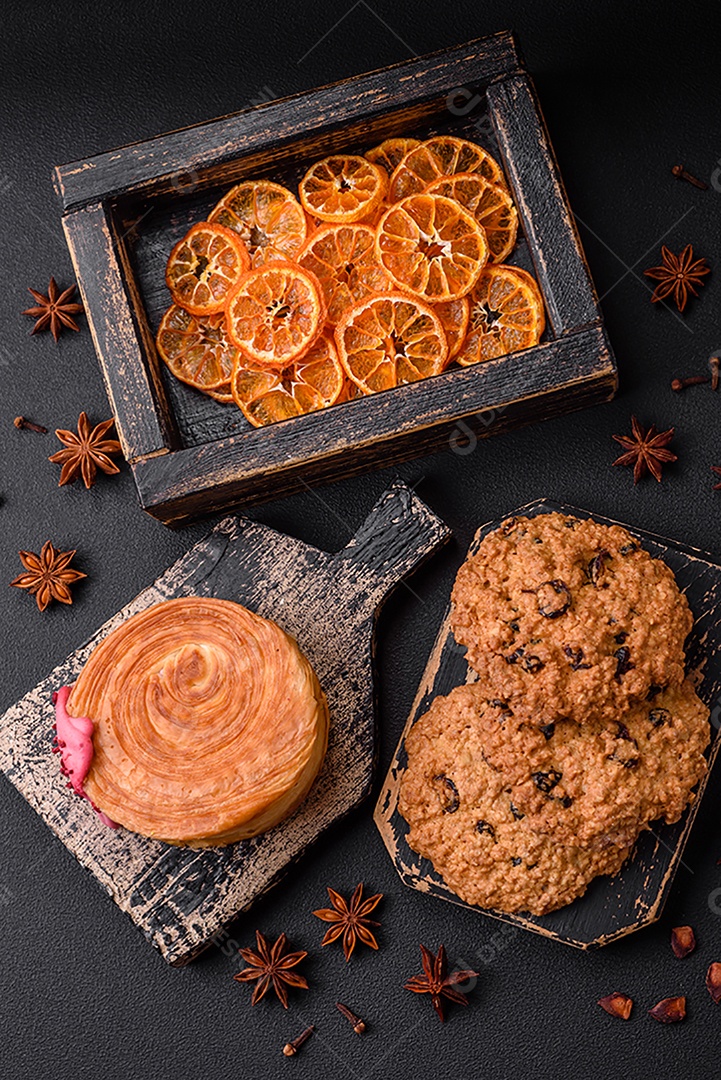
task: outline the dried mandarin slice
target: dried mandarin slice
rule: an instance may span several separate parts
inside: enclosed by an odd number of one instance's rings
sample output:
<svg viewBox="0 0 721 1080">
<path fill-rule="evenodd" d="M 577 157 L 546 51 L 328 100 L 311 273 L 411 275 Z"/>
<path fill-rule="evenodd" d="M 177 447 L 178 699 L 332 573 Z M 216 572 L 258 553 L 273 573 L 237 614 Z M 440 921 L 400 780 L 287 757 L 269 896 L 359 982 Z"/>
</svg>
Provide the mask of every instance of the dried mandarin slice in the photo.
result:
<svg viewBox="0 0 721 1080">
<path fill-rule="evenodd" d="M 165 278 L 174 302 L 195 315 L 208 315 L 222 310 L 230 291 L 250 265 L 249 255 L 243 243 L 235 233 L 219 224 L 202 222 L 193 226 L 182 240 L 175 245 L 168 259 Z"/>
<path fill-rule="evenodd" d="M 504 265 L 489 265 L 484 270 L 470 297 L 470 316 L 469 329 L 457 360 L 463 366 L 481 362 L 535 345 L 539 341 L 546 323 L 538 288 L 531 275 L 517 268 Z"/>
<path fill-rule="evenodd" d="M 390 201 L 396 202 L 405 197 L 422 191 L 437 179 L 459 173 L 478 173 L 491 182 L 505 187 L 505 181 L 501 168 L 492 156 L 480 146 L 470 141 L 450 136 L 436 136 L 409 150 L 395 170 L 390 181 Z"/>
<path fill-rule="evenodd" d="M 323 159 L 313 164 L 303 177 L 299 186 L 300 201 L 308 214 L 322 221 L 348 224 L 358 222 L 373 216 L 383 200 L 387 190 L 388 182 L 385 171 L 362 156 L 352 155 L 335 155 Z"/>
<path fill-rule="evenodd" d="M 232 343 L 226 330 L 224 311 L 205 316 L 196 316 L 176 305 L 171 305 L 163 317 L 157 335 L 157 346 L 159 355 L 176 377 L 189 385 L 201 390 L 216 391 L 227 383 L 239 354 L 237 347 Z"/>
<path fill-rule="evenodd" d="M 393 287 L 391 280 L 378 263 L 375 247 L 375 230 L 368 225 L 356 224 L 347 225 L 329 224 L 320 228 L 310 237 L 298 260 L 301 266 L 311 271 L 318 280 L 322 289 L 327 310 L 327 318 L 330 325 L 336 325 L 348 309 L 372 294 L 392 291 Z"/>
<path fill-rule="evenodd" d="M 503 262 L 515 245 L 518 225 L 517 212 L 509 195 L 504 189 L 475 173 L 459 173 L 453 176 L 442 178 L 429 185 L 426 191 L 453 199 L 469 211 L 478 223 L 484 228 L 490 251 L 491 260 L 498 263 Z"/>
<path fill-rule="evenodd" d="M 365 153 L 365 157 L 374 164 L 378 165 L 383 168 L 390 177 L 405 155 L 412 149 L 420 144 L 420 140 L 412 138 L 389 138 Z"/>
<path fill-rule="evenodd" d="M 230 339 L 252 363 L 279 369 L 285 368 L 309 348 L 321 331 L 325 320 L 325 311 L 320 284 L 309 271 L 294 264 L 282 262 L 271 262 L 247 271 L 230 297 L 226 310 L 226 322 Z"/>
<path fill-rule="evenodd" d="M 379 263 L 399 287 L 432 303 L 456 299 L 471 291 L 488 259 L 489 250 L 484 231 L 469 212 L 452 199 L 423 193 L 411 196 L 390 207 L 377 226 L 376 249 Z"/>
<path fill-rule="evenodd" d="M 433 309 L 438 316 L 444 328 L 448 345 L 448 363 L 452 360 L 460 350 L 468 328 L 470 312 L 470 305 L 468 297 L 462 297 L 457 299 L 433 305 Z"/>
<path fill-rule="evenodd" d="M 360 397 L 366 396 L 366 392 L 359 387 L 355 382 L 349 378 L 344 371 L 344 384 L 336 403 L 338 404 L 356 399 Z"/>
<path fill-rule="evenodd" d="M 204 391 L 207 395 L 220 403 L 225 404 L 233 403 L 234 399 L 231 390 L 230 383 L 229 381 L 224 383 L 220 386 L 214 389 Z"/>
<path fill-rule="evenodd" d="M 431 307 L 415 298 L 398 293 L 370 297 L 348 311 L 336 329 L 335 337 L 341 362 L 350 379 L 366 394 L 387 389 L 404 383 L 413 382 L 442 371 L 447 362 L 448 346 L 441 321 Z"/>
<path fill-rule="evenodd" d="M 277 259 L 293 260 L 305 242 L 307 231 L 306 217 L 303 209 L 291 191 L 281 185 L 265 180 L 244 181 L 232 188 L 218 203 L 209 216 L 210 221 L 222 224 L 236 233 L 242 238 L 249 252 L 253 267 Z"/>
<path fill-rule="evenodd" d="M 247 366 L 244 360 L 240 360 L 234 369 L 231 384 L 233 398 L 251 424 L 258 427 L 328 407 L 336 402 L 343 390 L 345 378 L 334 341 L 325 333 L 303 356 L 283 371 L 275 371 Z"/>
</svg>

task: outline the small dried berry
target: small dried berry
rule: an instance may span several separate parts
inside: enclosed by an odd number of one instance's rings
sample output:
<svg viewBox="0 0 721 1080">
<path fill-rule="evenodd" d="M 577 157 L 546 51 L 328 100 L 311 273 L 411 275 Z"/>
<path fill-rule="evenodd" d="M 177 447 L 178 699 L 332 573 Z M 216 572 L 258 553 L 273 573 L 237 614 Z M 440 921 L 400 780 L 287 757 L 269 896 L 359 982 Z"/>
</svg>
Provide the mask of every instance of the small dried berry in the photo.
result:
<svg viewBox="0 0 721 1080">
<path fill-rule="evenodd" d="M 721 962 L 714 962 L 709 965 L 706 977 L 706 986 L 715 1004 L 721 1004 Z"/>
<path fill-rule="evenodd" d="M 597 1004 L 610 1015 L 619 1019 L 628 1020 L 630 1017 L 633 1005 L 632 999 L 628 996 L 622 993 L 614 992 L 598 1000 Z"/>
<path fill-rule="evenodd" d="M 605 571 L 605 560 L 612 557 L 610 553 L 606 550 L 602 550 L 588 563 L 587 573 L 592 585 L 597 586 Z"/>
<path fill-rule="evenodd" d="M 433 777 L 433 783 L 436 788 L 443 813 L 455 813 L 459 808 L 460 801 L 457 788 L 454 782 L 448 777 L 443 774 L 439 774 Z"/>
<path fill-rule="evenodd" d="M 495 839 L 495 830 L 491 823 L 485 820 L 479 820 L 476 825 L 476 830 L 481 835 L 487 835 L 494 839 Z"/>
<path fill-rule="evenodd" d="M 521 667 L 526 671 L 530 673 L 536 673 L 539 671 L 545 666 L 542 660 L 536 655 L 523 656 Z"/>
<path fill-rule="evenodd" d="M 623 645 L 627 639 L 627 635 L 625 632 L 621 632 L 616 634 L 614 639 L 617 644 Z"/>
<path fill-rule="evenodd" d="M 518 867 L 522 863 L 522 859 L 519 857 L 512 857 L 511 860 L 512 864 L 514 867 Z"/>
<path fill-rule="evenodd" d="M 538 789 L 547 794 L 555 788 L 562 778 L 562 774 L 556 770 L 550 770 L 547 772 L 536 772 L 532 773 L 532 778 Z"/>
<path fill-rule="evenodd" d="M 648 718 L 653 727 L 658 727 L 670 722 L 671 718 L 670 712 L 664 708 L 656 708 L 649 711 Z"/>
<path fill-rule="evenodd" d="M 545 725 L 542 725 L 539 729 L 542 734 L 543 734 L 546 741 L 550 740 L 553 735 L 555 731 L 555 724 L 556 723 L 552 722 Z"/>
<path fill-rule="evenodd" d="M 662 687 L 656 684 L 652 684 L 646 696 L 646 701 L 653 701 L 663 689 Z"/>
<path fill-rule="evenodd" d="M 525 816 L 525 814 L 518 810 L 518 809 L 511 800 L 509 806 L 514 820 L 522 820 Z"/>
<path fill-rule="evenodd" d="M 583 669 L 588 669 L 592 666 L 587 663 L 582 663 L 584 655 L 583 650 L 581 647 L 575 649 L 569 645 L 564 645 L 564 654 L 569 658 L 571 668 L 575 671 Z"/>
<path fill-rule="evenodd" d="M 689 926 L 675 927 L 671 932 L 671 947 L 674 954 L 677 958 L 684 958 L 694 951 L 696 947 L 696 941 L 693 928 Z"/>
<path fill-rule="evenodd" d="M 674 1023 L 685 1019 L 686 1015 L 686 999 L 683 995 L 679 997 L 669 997 L 660 1001 L 652 1008 L 648 1010 L 650 1016 L 662 1023 Z"/>
<path fill-rule="evenodd" d="M 630 650 L 625 646 L 618 649 L 614 654 L 617 660 L 617 665 L 614 677 L 616 681 L 620 683 L 624 674 L 636 666 L 630 660 Z"/>
<path fill-rule="evenodd" d="M 617 727 L 617 733 L 615 737 L 622 740 L 629 741 L 634 741 L 631 736 L 626 725 L 619 721 L 616 721 Z"/>
<path fill-rule="evenodd" d="M 555 619 L 563 615 L 571 605 L 572 599 L 571 593 L 566 584 L 561 579 L 553 579 L 541 584 L 536 591 L 537 600 L 539 613 L 546 618 Z"/>
</svg>

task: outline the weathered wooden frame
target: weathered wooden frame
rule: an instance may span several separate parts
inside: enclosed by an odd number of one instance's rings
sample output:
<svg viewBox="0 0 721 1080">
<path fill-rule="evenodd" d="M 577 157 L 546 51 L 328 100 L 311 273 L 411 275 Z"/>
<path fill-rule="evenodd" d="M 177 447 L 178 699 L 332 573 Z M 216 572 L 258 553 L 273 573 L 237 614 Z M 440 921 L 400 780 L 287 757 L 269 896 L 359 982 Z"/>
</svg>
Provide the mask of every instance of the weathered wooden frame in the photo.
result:
<svg viewBox="0 0 721 1080">
<path fill-rule="evenodd" d="M 513 34 L 505 32 L 57 168 L 53 178 L 63 206 L 63 225 L 125 455 L 131 466 L 143 508 L 167 524 L 242 502 L 250 503 L 429 452 L 444 446 L 460 421 L 483 436 L 609 399 L 617 387 L 617 372 L 592 284 L 530 77 L 525 72 Z M 194 446 L 183 446 L 160 375 L 153 339 L 130 257 L 127 233 L 128 207 L 140 200 L 182 199 L 190 176 L 194 191 L 234 182 L 272 164 L 308 160 L 334 150 L 366 146 L 387 137 L 403 134 L 450 112 L 460 117 L 484 97 L 544 299 L 552 340 L 475 368 L 451 370 L 434 378 L 268 427 Z"/>
</svg>

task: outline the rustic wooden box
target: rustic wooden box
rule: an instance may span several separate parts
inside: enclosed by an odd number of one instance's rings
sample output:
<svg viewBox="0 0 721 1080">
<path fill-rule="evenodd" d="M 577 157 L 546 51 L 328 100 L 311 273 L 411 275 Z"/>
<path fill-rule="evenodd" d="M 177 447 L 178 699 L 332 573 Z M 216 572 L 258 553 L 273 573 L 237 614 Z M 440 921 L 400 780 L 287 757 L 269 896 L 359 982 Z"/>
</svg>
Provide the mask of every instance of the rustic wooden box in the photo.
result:
<svg viewBox="0 0 721 1080">
<path fill-rule="evenodd" d="M 477 431 L 482 436 L 611 398 L 617 385 L 616 367 L 533 88 L 512 34 L 506 32 L 57 168 L 54 183 L 62 202 L 64 228 L 124 451 L 131 466 L 143 508 L 167 524 L 233 504 L 258 501 L 432 451 Z M 413 134 L 424 138 L 442 131 L 479 141 L 502 161 L 523 225 L 511 260 L 535 272 L 545 299 L 548 328 L 539 346 L 469 369 L 453 369 L 430 379 L 261 429 L 252 429 L 238 409 L 216 403 L 173 379 L 158 360 L 152 339 L 169 300 L 162 275 L 169 251 L 192 223 L 203 219 L 222 193 L 241 178 L 269 176 L 293 187 L 312 159 L 343 149 L 361 151 L 388 137 Z"/>
</svg>

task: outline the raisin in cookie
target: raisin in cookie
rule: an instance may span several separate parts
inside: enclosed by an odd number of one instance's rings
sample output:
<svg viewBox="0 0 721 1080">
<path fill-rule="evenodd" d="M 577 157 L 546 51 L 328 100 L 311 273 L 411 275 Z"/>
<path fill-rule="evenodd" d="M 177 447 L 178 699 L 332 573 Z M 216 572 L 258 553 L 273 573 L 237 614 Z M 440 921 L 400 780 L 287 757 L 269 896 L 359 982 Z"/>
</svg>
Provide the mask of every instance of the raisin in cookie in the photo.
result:
<svg viewBox="0 0 721 1080">
<path fill-rule="evenodd" d="M 453 592 L 452 628 L 458 642 L 467 647 L 467 661 L 500 698 L 513 702 L 522 698 L 527 711 L 536 715 L 539 725 L 562 715 L 581 723 L 592 712 L 599 718 L 613 719 L 633 701 L 642 700 L 653 688 L 680 684 L 684 677 L 684 642 L 693 622 L 689 607 L 666 563 L 652 558 L 624 529 L 550 512 L 533 518 L 511 518 L 484 538 L 477 552 L 460 567 Z"/>
<path fill-rule="evenodd" d="M 556 842 L 598 849 L 612 845 L 631 846 L 640 831 L 659 818 L 675 823 L 693 797 L 692 790 L 708 769 L 703 755 L 710 738 L 709 712 L 696 693 L 689 679 L 681 685 L 661 691 L 651 700 L 631 706 L 620 722 L 588 718 L 582 725 L 563 718 L 539 728 L 521 707 L 512 709 L 489 699 L 489 691 L 478 683 L 464 688 L 464 700 L 474 709 L 484 761 L 503 778 L 515 813 L 533 830 L 547 834 Z"/>
<path fill-rule="evenodd" d="M 469 687 L 459 687 L 446 697 L 436 697 L 427 713 L 415 724 L 404 741 L 409 763 L 401 781 L 399 809 L 409 824 L 408 845 L 432 862 L 451 890 L 468 903 L 509 913 L 524 911 L 539 915 L 562 907 L 583 894 L 595 876 L 616 873 L 629 853 L 627 848 L 610 846 L 600 851 L 556 844 L 547 836 L 533 830 L 513 810 L 505 777 L 484 762 L 482 733 L 476 717 L 476 704 Z"/>
</svg>

